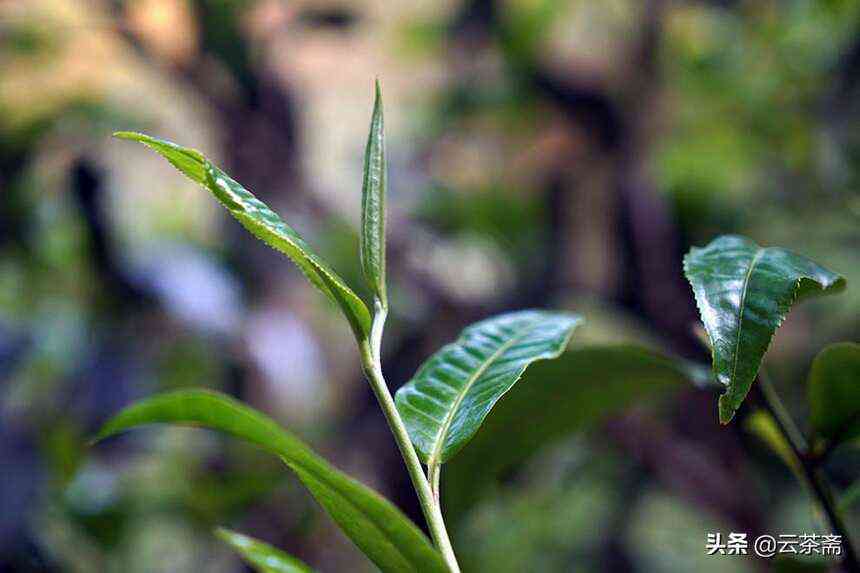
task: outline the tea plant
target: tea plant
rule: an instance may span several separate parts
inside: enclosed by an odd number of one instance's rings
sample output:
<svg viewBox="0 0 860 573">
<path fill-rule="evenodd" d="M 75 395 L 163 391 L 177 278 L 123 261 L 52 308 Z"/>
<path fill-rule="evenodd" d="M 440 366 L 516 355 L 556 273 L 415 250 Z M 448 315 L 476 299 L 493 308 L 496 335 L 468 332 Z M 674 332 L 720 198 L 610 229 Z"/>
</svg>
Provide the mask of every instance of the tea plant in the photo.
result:
<svg viewBox="0 0 860 573">
<path fill-rule="evenodd" d="M 474 324 L 431 357 L 393 398 L 381 368 L 381 348 L 388 309 L 385 250 L 386 163 L 382 105 L 378 83 L 364 162 L 360 248 L 361 271 L 373 296 L 369 304 L 360 298 L 310 246 L 274 212 L 197 151 L 139 133 L 119 132 L 115 136 L 145 144 L 210 192 L 251 233 L 295 262 L 310 282 L 338 307 L 354 334 L 364 372 L 390 428 L 416 492 L 432 541 L 389 501 L 337 469 L 268 417 L 221 393 L 204 390 L 185 390 L 157 395 L 126 408 L 104 426 L 97 440 L 140 425 L 162 423 L 207 427 L 246 440 L 281 458 L 356 546 L 382 571 L 460 571 L 441 510 L 440 483 L 443 466 L 472 440 L 490 412 L 533 362 L 561 357 L 582 318 L 572 313 L 532 310 L 507 313 Z M 773 442 L 810 487 L 836 532 L 843 536 L 847 565 L 856 570 L 856 557 L 820 466 L 838 444 L 860 437 L 860 408 L 857 383 L 860 372 L 860 346 L 848 343 L 828 347 L 815 360 L 810 378 L 812 439 L 809 443 L 794 425 L 759 369 L 774 332 L 796 300 L 844 288 L 845 279 L 805 258 L 781 249 L 762 248 L 741 237 L 720 237 L 703 249 L 693 249 L 683 262 L 712 348 L 715 385 L 726 392 L 719 399 L 719 419 L 724 424 L 731 420 L 758 377 L 771 417 Z M 643 381 L 712 380 L 693 365 L 632 348 L 616 347 L 568 353 L 547 376 L 553 379 L 582 377 L 582 383 L 556 387 L 532 384 L 524 398 L 504 401 L 491 428 L 492 439 L 521 420 L 538 418 L 542 407 L 561 401 L 571 406 L 565 422 L 570 425 L 608 407 L 594 395 L 626 389 L 610 400 L 616 407 L 638 398 L 627 386 Z M 219 529 L 217 534 L 259 571 L 310 572 L 309 566 L 265 544 L 235 532 Z M 482 477 L 518 454 L 515 448 L 553 437 L 569 426 L 537 424 L 517 430 L 519 441 L 493 442 L 492 450 L 506 455 L 476 461 L 478 471 L 470 481 L 480 488 Z M 565 392 L 579 391 L 590 382 L 593 390 L 572 400 Z"/>
<path fill-rule="evenodd" d="M 757 379 L 766 413 L 758 413 L 751 424 L 789 464 L 814 496 L 834 533 L 840 535 L 848 571 L 860 570 L 851 538 L 835 503 L 833 493 L 821 470 L 834 448 L 860 437 L 860 344 L 840 343 L 825 348 L 814 360 L 809 378 L 809 394 L 811 439 L 807 440 L 788 413 L 762 367 L 762 363 L 776 330 L 783 322 L 793 304 L 807 298 L 835 293 L 845 288 L 846 279 L 805 257 L 781 248 L 764 248 L 742 236 L 722 236 L 703 248 L 693 248 L 684 259 L 684 270 L 693 290 L 712 354 L 714 377 L 725 389 L 719 400 L 719 420 L 724 425 L 731 421 Z"/>
<path fill-rule="evenodd" d="M 393 399 L 381 370 L 381 347 L 388 306 L 386 290 L 385 235 L 386 162 L 381 98 L 378 83 L 364 165 L 360 253 L 362 272 L 373 295 L 372 313 L 365 302 L 275 213 L 197 151 L 139 133 L 119 132 L 115 136 L 140 142 L 158 152 L 184 174 L 210 191 L 248 231 L 288 257 L 300 268 L 309 281 L 337 305 L 354 333 L 366 377 L 376 396 L 401 453 L 421 505 L 433 543 L 390 502 L 328 464 L 300 440 L 263 415 L 223 394 L 202 390 L 180 391 L 159 395 L 130 406 L 105 425 L 99 439 L 141 424 L 164 423 L 204 426 L 243 438 L 282 458 L 346 534 L 382 571 L 460 571 L 440 507 L 439 485 L 442 466 L 470 440 L 496 402 L 515 384 L 529 365 L 535 361 L 558 357 L 565 349 L 575 329 L 582 321 L 579 316 L 567 313 L 530 310 L 499 315 L 468 327 L 457 341 L 442 348 Z M 308 568 L 249 538 L 223 530 L 220 535 L 254 564 L 262 554 L 289 572 Z"/>
</svg>

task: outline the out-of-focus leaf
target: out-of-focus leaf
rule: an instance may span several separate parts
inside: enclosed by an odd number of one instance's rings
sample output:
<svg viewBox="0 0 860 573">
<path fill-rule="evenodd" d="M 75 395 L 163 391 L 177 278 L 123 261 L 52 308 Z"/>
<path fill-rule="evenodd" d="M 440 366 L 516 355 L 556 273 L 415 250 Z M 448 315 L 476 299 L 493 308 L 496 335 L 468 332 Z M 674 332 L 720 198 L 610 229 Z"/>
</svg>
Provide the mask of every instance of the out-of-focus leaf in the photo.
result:
<svg viewBox="0 0 860 573">
<path fill-rule="evenodd" d="M 811 424 L 817 436 L 838 444 L 860 437 L 860 344 L 849 342 L 831 344 L 822 350 L 813 361 L 809 377 L 809 393 Z"/>
<path fill-rule="evenodd" d="M 448 515 L 454 520 L 467 511 L 500 475 L 526 460 L 546 446 L 564 437 L 586 429 L 628 407 L 648 403 L 672 390 L 680 390 L 690 384 L 685 368 L 678 362 L 652 350 L 632 345 L 608 345 L 570 349 L 555 360 L 539 362 L 528 369 L 520 383 L 500 400 L 475 436 L 458 457 L 447 465 L 447 477 L 444 483 L 444 493 Z"/>
<path fill-rule="evenodd" d="M 742 403 L 758 373 L 762 360 L 776 330 L 781 325 L 792 305 L 797 301 L 811 296 L 835 292 L 845 286 L 845 278 L 820 266 L 809 259 L 780 248 L 763 248 L 747 238 L 736 236 L 722 236 L 703 248 L 693 248 L 684 258 L 685 274 L 693 289 L 702 320 L 711 343 L 714 374 L 728 388 L 719 400 L 719 417 L 722 424 L 729 423 Z"/>
<path fill-rule="evenodd" d="M 248 231 L 271 247 L 288 256 L 300 269 L 312 284 L 329 297 L 341 309 L 359 340 L 365 339 L 368 335 L 371 321 L 369 312 L 365 304 L 321 258 L 315 254 L 303 239 L 273 211 L 250 192 L 209 161 L 198 151 L 180 146 L 171 142 L 133 132 L 116 132 L 116 137 L 142 143 L 159 153 L 185 175 L 211 192 Z"/>
<path fill-rule="evenodd" d="M 280 457 L 295 473 L 344 532 L 383 572 L 411 571 L 444 572 L 446 568 L 441 556 L 417 527 L 386 499 L 333 467 L 297 438 L 257 411 L 223 394 L 204 390 L 187 390 L 158 395 L 129 406 L 108 422 L 99 433 L 97 440 L 142 425 L 166 423 L 215 429 L 250 442 Z"/>
<path fill-rule="evenodd" d="M 842 495 L 838 502 L 840 511 L 847 511 L 860 501 L 860 479 L 851 485 Z"/>
<path fill-rule="evenodd" d="M 411 438 L 423 460 L 430 466 L 442 464 L 453 456 L 470 440 L 494 405 L 520 378 L 527 367 L 534 361 L 558 357 L 565 349 L 574 330 L 582 321 L 578 315 L 543 311 L 523 311 L 505 314 L 482 321 L 465 329 L 457 341 L 447 345 L 435 354 L 419 369 L 414 378 L 397 392 L 395 401 Z M 510 431 L 519 431 L 515 425 Z"/>
<path fill-rule="evenodd" d="M 238 552 L 249 565 L 260 573 L 313 573 L 312 569 L 301 561 L 267 544 L 245 535 L 223 528 L 216 529 L 216 535 Z"/>
<path fill-rule="evenodd" d="M 763 410 L 758 410 L 748 417 L 745 421 L 745 425 L 747 430 L 759 438 L 777 455 L 783 460 L 790 469 L 799 475 L 802 475 L 802 469 L 798 466 L 798 461 L 785 437 L 779 429 L 775 420 L 769 413 Z"/>
<path fill-rule="evenodd" d="M 365 154 L 362 196 L 362 220 L 360 250 L 363 273 L 370 287 L 383 307 L 387 307 L 385 264 L 385 207 L 387 188 L 387 165 L 385 153 L 384 126 L 380 86 L 378 80 L 375 85 L 375 100 Z"/>
</svg>

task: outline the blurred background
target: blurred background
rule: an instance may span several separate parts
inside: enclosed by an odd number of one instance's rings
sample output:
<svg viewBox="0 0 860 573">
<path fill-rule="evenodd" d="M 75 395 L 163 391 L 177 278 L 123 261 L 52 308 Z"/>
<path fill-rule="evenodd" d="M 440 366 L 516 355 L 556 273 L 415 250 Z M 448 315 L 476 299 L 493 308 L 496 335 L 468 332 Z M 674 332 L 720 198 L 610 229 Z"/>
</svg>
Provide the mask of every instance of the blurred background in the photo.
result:
<svg viewBox="0 0 860 573">
<path fill-rule="evenodd" d="M 261 0 L 3 0 L 0 14 L 0 571 L 236 572 L 246 570 L 210 533 L 223 524 L 283 548 L 325 572 L 373 570 L 275 458 L 210 432 L 165 428 L 138 431 L 90 449 L 86 442 L 102 422 L 130 401 L 167 389 L 202 386 L 226 391 L 273 416 L 346 471 L 382 492 L 419 523 L 424 523 L 401 460 L 361 372 L 349 329 L 334 308 L 285 259 L 244 232 L 212 198 L 143 147 L 109 138 L 116 129 L 140 130 L 199 149 L 280 213 L 356 288 L 361 285 L 357 246 L 362 162 L 376 76 L 383 86 L 389 159 L 389 288 L 392 310 L 383 350 L 385 371 L 393 390 L 408 380 L 423 360 L 472 321 L 507 310 L 531 307 L 570 308 L 588 317 L 571 350 L 574 368 L 537 371 L 562 390 L 534 415 L 499 422 L 512 444 L 481 433 L 443 475 L 448 518 L 462 564 L 467 571 L 769 571 L 775 565 L 751 557 L 706 557 L 706 532 L 791 533 L 822 531 L 804 490 L 754 431 L 749 403 L 732 426 L 719 428 L 713 393 L 636 372 L 608 375 L 597 366 L 616 343 L 633 342 L 707 364 L 691 327 L 698 319 L 680 264 L 685 250 L 730 231 L 794 249 L 847 276 L 846 293 L 799 306 L 780 331 L 766 360 L 780 392 L 803 427 L 806 419 L 805 380 L 811 359 L 826 343 L 860 338 L 860 2 L 853 0 L 451 0 L 414 2 Z M 860 474 L 860 451 L 842 448 L 826 469 L 840 493 Z M 854 504 L 848 519 L 860 532 L 860 504 Z M 529 440 L 529 427 L 553 428 Z"/>
</svg>

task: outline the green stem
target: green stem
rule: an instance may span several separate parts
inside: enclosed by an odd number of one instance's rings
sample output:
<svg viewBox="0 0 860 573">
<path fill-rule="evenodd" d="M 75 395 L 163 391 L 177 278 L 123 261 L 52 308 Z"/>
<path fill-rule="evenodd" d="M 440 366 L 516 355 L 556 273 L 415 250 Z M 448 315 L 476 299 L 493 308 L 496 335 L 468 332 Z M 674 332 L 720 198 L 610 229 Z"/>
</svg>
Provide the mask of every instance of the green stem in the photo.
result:
<svg viewBox="0 0 860 573">
<path fill-rule="evenodd" d="M 797 462 L 797 466 L 801 471 L 801 477 L 820 506 L 828 521 L 833 534 L 840 535 L 845 556 L 843 564 L 846 570 L 852 573 L 860 573 L 860 564 L 848 530 L 837 508 L 829 485 L 826 479 L 809 455 L 808 442 L 795 424 L 763 370 L 759 375 L 758 384 L 764 399 L 764 404 L 791 448 Z"/>
<path fill-rule="evenodd" d="M 805 456 L 808 451 L 808 444 L 806 438 L 796 425 L 779 397 L 768 376 L 762 367 L 759 376 L 759 385 L 765 400 L 765 405 L 776 421 L 781 431 L 795 454 Z"/>
<path fill-rule="evenodd" d="M 397 410 L 382 373 L 380 355 L 381 334 L 386 312 L 382 305 L 378 305 L 371 332 L 371 341 L 365 340 L 359 344 L 364 371 L 384 414 L 404 461 L 433 539 L 442 556 L 452 573 L 459 573 L 460 571 L 439 506 L 410 439 L 406 428 Z"/>
<path fill-rule="evenodd" d="M 428 467 L 428 478 L 435 502 L 441 507 L 440 494 L 440 482 L 441 466 L 438 464 L 430 464 Z"/>
</svg>

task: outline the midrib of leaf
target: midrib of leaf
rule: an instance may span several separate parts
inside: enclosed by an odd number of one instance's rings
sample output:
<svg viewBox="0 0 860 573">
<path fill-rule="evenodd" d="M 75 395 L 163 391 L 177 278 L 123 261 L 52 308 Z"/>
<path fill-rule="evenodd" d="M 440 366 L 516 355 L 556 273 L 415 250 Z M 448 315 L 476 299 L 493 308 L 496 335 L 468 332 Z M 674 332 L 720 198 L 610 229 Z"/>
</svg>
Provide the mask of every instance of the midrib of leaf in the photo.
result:
<svg viewBox="0 0 860 573">
<path fill-rule="evenodd" d="M 247 211 L 246 205 L 251 199 L 245 199 L 235 193 L 219 169 L 204 159 L 207 180 L 223 192 L 233 205 L 227 211 L 257 238 L 274 249 L 284 254 L 294 262 L 309 281 L 334 303 L 341 308 L 356 336 L 360 341 L 368 335 L 369 325 L 369 317 L 355 316 L 365 304 L 318 257 L 304 240 L 296 234 L 285 222 L 281 224 L 287 228 L 282 228 L 262 217 L 255 217 Z M 304 259 L 277 242 L 282 241 L 299 253 L 304 254 Z M 341 295 L 357 304 L 358 309 L 340 299 Z M 268 211 L 272 211 L 269 207 L 259 202 Z M 314 271 L 318 276 L 313 276 Z M 262 230 L 266 232 L 256 232 Z"/>
<path fill-rule="evenodd" d="M 533 330 L 538 327 L 540 323 L 534 323 L 529 325 L 521 332 L 500 346 L 476 371 L 467 381 L 463 388 L 462 392 L 457 396 L 449 412 L 446 416 L 440 429 L 432 454 L 428 460 L 427 467 L 438 465 L 447 435 L 455 415 L 471 387 L 489 366 L 503 353 L 512 346 L 521 340 Z"/>
<path fill-rule="evenodd" d="M 236 210 L 240 210 L 248 219 L 243 219 L 236 217 L 241 223 L 263 229 L 283 240 L 294 248 L 306 252 L 308 256 L 307 260 L 309 265 L 322 275 L 321 278 L 328 279 L 324 281 L 328 289 L 334 289 L 345 292 L 341 283 L 327 268 L 316 261 L 306 245 L 301 244 L 269 222 L 262 219 L 250 218 L 240 199 L 236 199 L 236 196 L 223 179 L 219 177 L 213 177 L 215 184 L 229 195 L 237 204 Z M 283 252 L 281 248 L 272 242 L 261 239 L 277 250 Z M 325 292 L 333 302 L 338 303 L 331 293 Z M 292 253 L 284 253 L 296 262 Z M 309 280 L 313 283 L 313 278 L 304 273 Z M 238 213 L 228 210 L 235 217 Z"/>
<path fill-rule="evenodd" d="M 732 372 L 730 379 L 730 383 L 734 383 L 736 376 L 736 372 L 738 361 L 743 324 L 742 322 L 744 313 L 745 302 L 752 273 L 756 265 L 766 249 L 759 248 L 753 258 L 751 262 L 745 278 L 739 303 L 738 320 L 738 329 L 733 359 Z"/>
</svg>

